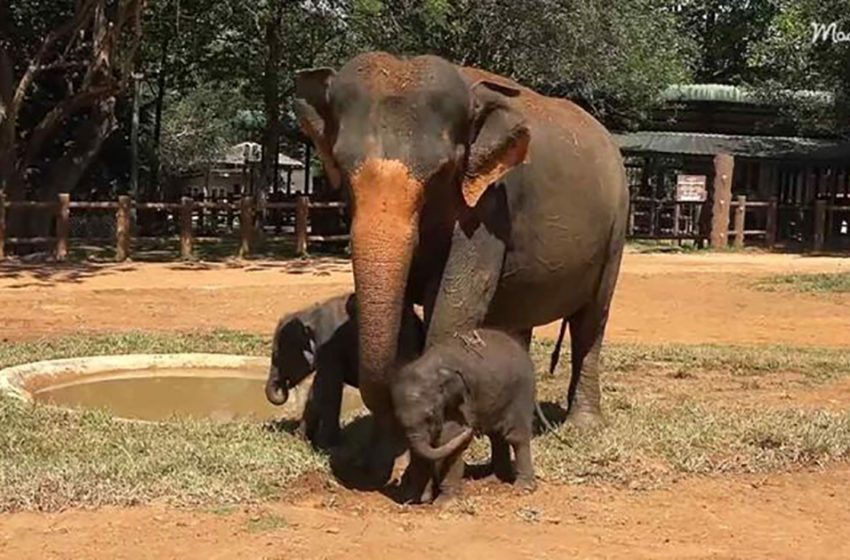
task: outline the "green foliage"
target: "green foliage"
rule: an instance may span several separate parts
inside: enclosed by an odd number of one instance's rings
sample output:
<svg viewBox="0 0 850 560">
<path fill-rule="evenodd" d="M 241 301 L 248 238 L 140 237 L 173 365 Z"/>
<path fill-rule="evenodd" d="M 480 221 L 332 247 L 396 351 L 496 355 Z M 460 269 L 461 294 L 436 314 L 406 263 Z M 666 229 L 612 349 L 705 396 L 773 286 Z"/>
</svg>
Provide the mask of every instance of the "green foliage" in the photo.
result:
<svg viewBox="0 0 850 560">
<path fill-rule="evenodd" d="M 370 0 L 355 2 L 350 27 L 357 38 L 356 43 L 400 54 L 434 53 L 462 64 L 476 66 L 509 76 L 529 86 L 550 94 L 575 98 L 610 125 L 628 126 L 640 120 L 665 86 L 688 79 L 687 55 L 691 43 L 678 32 L 674 14 L 665 0 L 614 3 L 603 0 L 586 1 L 568 0 L 445 0 L 413 3 L 402 0 Z"/>
<path fill-rule="evenodd" d="M 773 17 L 768 21 L 763 39 L 747 49 L 749 65 L 754 69 L 751 82 L 767 95 L 776 98 L 783 103 L 786 113 L 797 121 L 803 128 L 824 134 L 850 133 L 850 44 L 830 41 L 813 41 L 815 24 L 828 25 L 834 23 L 837 31 L 850 31 L 850 13 L 846 2 L 831 0 L 778 0 Z M 785 93 L 794 90 L 822 90 L 833 95 L 835 102 L 824 104 L 813 98 L 794 98 Z"/>
<path fill-rule="evenodd" d="M 236 90 L 222 89 L 209 83 L 203 83 L 183 95 L 173 92 L 166 96 L 164 105 L 160 162 L 166 174 L 172 176 L 188 170 L 195 170 L 219 157 L 228 147 L 241 141 L 246 135 L 257 134 L 256 123 L 246 118 L 248 100 Z"/>
</svg>

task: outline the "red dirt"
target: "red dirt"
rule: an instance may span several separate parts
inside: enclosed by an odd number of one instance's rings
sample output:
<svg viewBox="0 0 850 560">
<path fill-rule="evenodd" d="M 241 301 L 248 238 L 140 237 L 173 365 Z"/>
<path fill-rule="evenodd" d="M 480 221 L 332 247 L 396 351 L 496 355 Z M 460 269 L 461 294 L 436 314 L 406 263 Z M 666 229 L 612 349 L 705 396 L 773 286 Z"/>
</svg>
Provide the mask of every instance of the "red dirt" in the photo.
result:
<svg viewBox="0 0 850 560">
<path fill-rule="evenodd" d="M 394 505 L 379 496 L 340 490 L 317 490 L 305 498 L 217 513 L 169 509 L 164 507 L 114 508 L 53 514 L 26 513 L 0 516 L 0 557 L 54 559 L 76 558 L 321 559 L 384 558 L 398 554 L 411 559 L 451 558 L 477 560 L 484 557 L 492 560 L 586 558 L 850 558 L 850 544 L 845 537 L 850 518 L 845 498 L 850 478 L 850 469 L 843 467 L 824 472 L 801 472 L 763 477 L 755 476 L 689 479 L 660 490 L 635 491 L 596 487 L 542 485 L 534 496 L 518 497 L 494 482 L 472 484 L 465 506 L 442 511 L 432 507 L 413 509 Z"/>
<path fill-rule="evenodd" d="M 35 267 L 0 265 L 0 304 L 4 317 L 0 339 L 21 340 L 56 334 L 84 332 L 110 332 L 135 329 L 164 331 L 197 329 L 228 328 L 270 334 L 279 315 L 354 289 L 349 264 L 342 259 L 286 262 L 258 261 L 190 265 L 132 263 L 121 265 L 85 265 L 61 267 Z M 781 344 L 850 347 L 850 294 L 825 295 L 761 292 L 750 287 L 760 275 L 797 272 L 850 271 L 850 259 L 804 258 L 782 255 L 649 255 L 627 254 L 609 325 L 607 340 L 619 342 Z M 553 337 L 557 335 L 557 323 L 534 331 L 538 336 Z"/>
<path fill-rule="evenodd" d="M 245 507 L 226 514 L 157 506 L 70 511 L 58 514 L 25 513 L 0 515 L 0 558 L 380 558 L 399 551 L 409 558 L 564 558 L 569 556 L 617 558 L 849 558 L 850 546 L 845 536 L 850 517 L 845 498 L 850 479 L 850 466 L 835 466 L 826 470 L 757 476 L 691 477 L 659 490 L 635 491 L 607 486 L 542 486 L 533 496 L 515 497 L 505 486 L 487 481 L 472 483 L 464 510 L 404 509 L 377 495 L 327 488 L 321 480 L 305 481 L 298 494 L 267 505 Z M 350 266 L 344 261 L 324 260 L 291 263 L 257 262 L 208 265 L 140 264 L 62 267 L 0 266 L 0 305 L 4 315 L 0 339 L 21 340 L 68 333 L 141 329 L 167 331 L 224 327 L 269 334 L 280 314 L 352 289 Z M 628 255 L 612 315 L 608 339 L 617 342 L 762 344 L 766 343 L 850 347 L 850 296 L 754 291 L 751 285 L 762 274 L 850 270 L 850 259 L 803 258 L 780 255 Z M 694 378 L 670 380 L 669 373 L 659 372 L 645 378 L 639 390 L 667 397 L 714 390 L 716 397 L 790 406 L 844 408 L 850 403 L 850 385 L 844 380 L 811 387 L 799 376 L 779 372 L 734 384 L 697 373 Z M 554 336 L 556 324 L 538 330 L 537 336 Z"/>
</svg>

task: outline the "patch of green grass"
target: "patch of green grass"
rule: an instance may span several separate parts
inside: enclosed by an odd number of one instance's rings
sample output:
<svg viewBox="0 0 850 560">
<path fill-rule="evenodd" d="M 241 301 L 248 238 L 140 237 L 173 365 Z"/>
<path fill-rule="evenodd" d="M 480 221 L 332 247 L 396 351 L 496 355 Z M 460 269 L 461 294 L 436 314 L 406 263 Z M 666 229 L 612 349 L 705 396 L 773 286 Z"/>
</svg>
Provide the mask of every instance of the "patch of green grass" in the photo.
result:
<svg viewBox="0 0 850 560">
<path fill-rule="evenodd" d="M 0 511 L 28 509 L 55 510 L 68 507 L 113 504 L 126 505 L 158 501 L 205 506 L 226 515 L 232 505 L 277 497 L 283 488 L 305 473 L 329 471 L 328 459 L 286 433 L 247 423 L 221 424 L 189 420 L 165 424 L 127 423 L 96 412 L 71 412 L 0 396 Z M 850 413 L 735 404 L 693 396 L 692 400 L 672 402 L 606 389 L 603 404 L 610 424 L 603 429 L 581 434 L 563 426 L 556 434 L 545 434 L 534 441 L 535 463 L 542 478 L 559 482 L 606 481 L 644 488 L 677 474 L 770 471 L 850 459 Z M 604 369 L 614 375 L 602 377 L 639 376 L 649 368 L 663 367 L 684 376 L 694 371 L 721 371 L 727 374 L 768 376 L 773 372 L 799 372 L 818 382 L 850 374 L 850 355 L 842 350 L 759 347 L 609 345 L 605 348 Z M 139 333 L 65 337 L 25 343 L 0 343 L 0 366 L 71 356 L 149 352 L 214 352 L 268 356 L 270 337 L 231 331 L 182 333 Z M 548 402 L 564 395 L 570 354 L 565 347 L 558 377 L 541 379 L 540 398 Z M 368 439 L 367 422 L 355 421 L 346 429 L 346 449 Z M 547 368 L 552 343 L 535 341 L 532 351 L 540 372 Z M 285 526 L 285 521 L 260 518 L 251 530 L 264 531 Z M 476 441 L 472 458 L 484 459 L 490 454 L 486 441 Z"/>
<path fill-rule="evenodd" d="M 187 352 L 208 353 L 221 353 L 250 355 L 263 357 L 269 355 L 271 334 L 264 336 L 228 330 L 215 330 L 183 333 L 130 332 L 115 334 L 66 336 L 19 343 L 0 343 L 0 368 L 36 361 L 98 355 L 118 355 L 138 353 L 183 353 Z"/>
<path fill-rule="evenodd" d="M 786 290 L 804 293 L 850 293 L 850 272 L 843 272 L 839 273 L 825 273 L 778 275 L 761 279 L 755 284 L 755 288 L 765 291 L 777 291 Z"/>
<path fill-rule="evenodd" d="M 621 482 L 643 488 L 674 474 L 712 474 L 734 472 L 763 472 L 814 465 L 850 459 L 850 412 L 809 411 L 716 406 L 694 402 L 669 405 L 620 398 L 608 400 L 606 408 L 609 422 L 607 428 L 581 433 L 568 427 L 559 428 L 558 434 L 566 443 L 549 433 L 534 441 L 535 462 L 540 474 L 546 479 L 567 482 L 580 482 L 587 479 Z"/>
<path fill-rule="evenodd" d="M 646 240 L 632 240 L 627 243 L 627 248 L 633 252 L 642 254 L 665 253 L 691 253 L 703 251 L 697 247 L 696 241 L 685 240 L 681 244 L 668 240 L 654 240 L 648 239 Z"/>
<path fill-rule="evenodd" d="M 147 424 L 123 422 L 97 412 L 76 413 L 43 406 L 26 404 L 5 396 L 0 396 L 0 510 L 36 509 L 56 510 L 72 506 L 113 504 L 130 505 L 160 500 L 178 504 L 229 504 L 263 499 L 277 495 L 289 483 L 304 473 L 327 469 L 326 460 L 296 438 L 284 433 L 275 433 L 262 425 L 245 423 L 215 424 L 209 422 L 183 421 L 166 424 Z"/>
<path fill-rule="evenodd" d="M 279 515 L 265 512 L 257 516 L 253 517 L 247 521 L 247 529 L 249 532 L 256 533 L 271 531 L 288 527 L 288 523 L 286 519 Z"/>
<path fill-rule="evenodd" d="M 618 344 L 605 346 L 603 350 L 603 370 L 611 372 L 632 372 L 649 367 L 665 366 L 674 368 L 685 377 L 689 371 L 722 371 L 743 376 L 768 374 L 772 372 L 786 372 L 799 373 L 816 380 L 827 380 L 837 376 L 850 374 L 850 352 L 845 350 L 812 347 L 689 345 L 676 344 L 672 345 Z M 543 365 L 548 373 L 549 357 L 555 345 L 549 340 L 535 341 L 532 346 L 532 355 L 537 363 Z M 557 372 L 564 375 L 569 375 L 570 358 L 568 344 L 564 344 Z"/>
</svg>

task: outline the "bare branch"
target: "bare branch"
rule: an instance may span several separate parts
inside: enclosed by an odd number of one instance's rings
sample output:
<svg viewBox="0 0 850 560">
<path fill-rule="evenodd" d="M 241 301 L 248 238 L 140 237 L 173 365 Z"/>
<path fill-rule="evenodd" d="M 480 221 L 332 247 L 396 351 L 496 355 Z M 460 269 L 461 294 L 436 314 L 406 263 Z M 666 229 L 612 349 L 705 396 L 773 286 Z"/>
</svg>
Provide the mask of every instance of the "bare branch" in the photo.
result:
<svg viewBox="0 0 850 560">
<path fill-rule="evenodd" d="M 50 32 L 33 58 L 19 82 L 14 95 L 7 111 L 7 118 L 13 121 L 17 121 L 17 115 L 24 98 L 40 67 L 56 42 L 70 33 L 76 33 L 82 26 L 91 14 L 92 4 L 88 3 L 83 5 L 80 11 L 70 20 L 58 28 Z"/>
<path fill-rule="evenodd" d="M 116 94 L 117 90 L 112 84 L 104 87 L 88 89 L 64 100 L 51 109 L 34 129 L 27 144 L 26 152 L 20 165 L 20 169 L 25 169 L 38 157 L 47 141 L 55 135 L 60 126 L 72 115 L 92 105 L 101 99 Z"/>
</svg>

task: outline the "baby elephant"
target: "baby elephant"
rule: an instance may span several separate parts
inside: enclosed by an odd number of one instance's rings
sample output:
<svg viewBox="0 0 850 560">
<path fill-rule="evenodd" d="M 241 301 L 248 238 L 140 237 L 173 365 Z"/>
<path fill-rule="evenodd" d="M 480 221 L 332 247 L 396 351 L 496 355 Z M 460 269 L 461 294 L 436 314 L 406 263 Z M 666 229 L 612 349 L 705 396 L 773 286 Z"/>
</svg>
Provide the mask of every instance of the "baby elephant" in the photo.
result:
<svg viewBox="0 0 850 560">
<path fill-rule="evenodd" d="M 272 404 L 282 405 L 288 401 L 289 390 L 297 386 L 312 373 L 316 372 L 298 430 L 299 434 L 318 447 L 330 447 L 339 442 L 339 420 L 344 383 L 358 388 L 358 337 L 356 323 L 356 301 L 353 293 L 333 298 L 309 308 L 284 317 L 278 323 L 273 337 L 271 364 L 265 389 L 266 397 Z M 399 337 L 399 359 L 411 361 L 421 353 L 424 343 L 424 325 L 409 306 L 404 312 Z"/>
<path fill-rule="evenodd" d="M 522 490 L 533 491 L 536 486 L 530 447 L 536 399 L 534 367 L 524 346 L 511 336 L 498 331 L 480 329 L 432 346 L 417 360 L 403 367 L 394 379 L 391 388 L 393 403 L 398 420 L 405 432 L 412 454 L 407 482 L 415 500 L 431 501 L 433 483 L 440 490 L 441 498 L 449 498 L 459 491 L 464 467 L 462 456 L 474 433 L 487 435 L 491 441 L 493 470 L 501 480 L 514 479 L 510 451 L 512 447 L 516 460 L 515 482 Z"/>
</svg>

